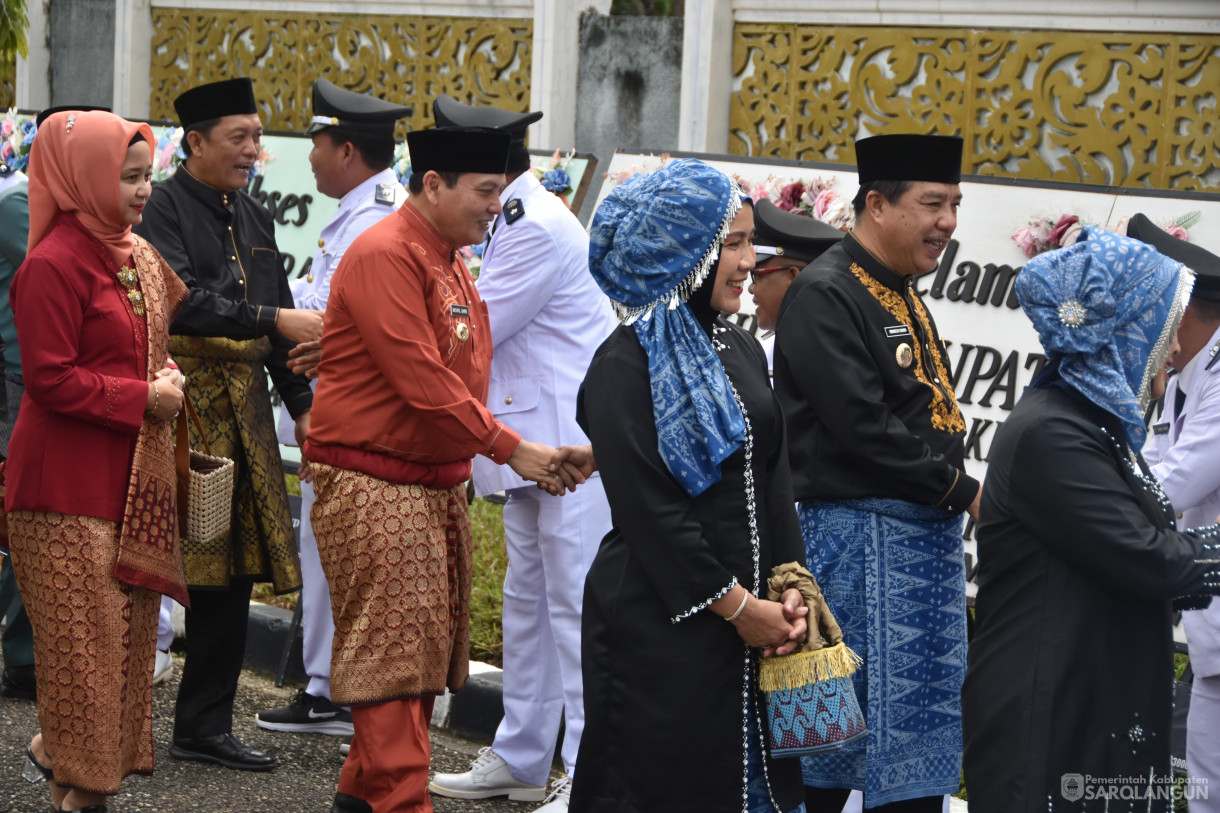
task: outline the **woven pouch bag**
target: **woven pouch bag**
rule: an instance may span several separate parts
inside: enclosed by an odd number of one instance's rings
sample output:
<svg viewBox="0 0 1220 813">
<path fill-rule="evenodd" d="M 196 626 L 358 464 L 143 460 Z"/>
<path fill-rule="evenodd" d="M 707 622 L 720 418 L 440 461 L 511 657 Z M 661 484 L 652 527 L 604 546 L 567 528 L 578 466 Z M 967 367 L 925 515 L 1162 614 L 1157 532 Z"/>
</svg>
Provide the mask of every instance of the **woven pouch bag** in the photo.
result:
<svg viewBox="0 0 1220 813">
<path fill-rule="evenodd" d="M 198 543 L 209 543 L 227 536 L 231 526 L 235 470 L 234 460 L 213 456 L 201 423 L 189 398 L 184 398 L 185 410 L 203 441 L 205 452 L 200 452 L 190 448 L 186 416 L 180 416 L 177 423 L 176 464 L 178 479 L 178 509 L 181 539 Z"/>
<path fill-rule="evenodd" d="M 813 651 L 801 651 L 785 656 L 762 658 L 760 662 L 759 687 L 763 694 L 768 714 L 770 750 L 774 757 L 809 756 L 833 752 L 866 735 L 866 725 L 852 682 L 852 675 L 861 663 L 859 657 L 841 642 L 833 646 Z"/>
</svg>

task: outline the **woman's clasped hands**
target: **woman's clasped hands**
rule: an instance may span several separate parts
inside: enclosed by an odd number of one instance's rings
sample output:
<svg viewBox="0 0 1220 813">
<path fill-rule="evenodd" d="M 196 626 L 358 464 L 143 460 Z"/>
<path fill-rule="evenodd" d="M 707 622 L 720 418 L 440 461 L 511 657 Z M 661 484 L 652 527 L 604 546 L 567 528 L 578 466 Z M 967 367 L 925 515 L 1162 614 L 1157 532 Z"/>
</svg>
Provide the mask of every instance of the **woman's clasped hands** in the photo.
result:
<svg viewBox="0 0 1220 813">
<path fill-rule="evenodd" d="M 165 367 L 155 373 L 153 382 L 149 383 L 145 411 L 158 420 L 167 421 L 174 419 L 179 413 L 183 405 L 184 396 L 185 376 L 177 368 Z"/>
<path fill-rule="evenodd" d="M 736 613 L 732 621 L 739 635 L 749 646 L 762 648 L 763 657 L 787 655 L 795 651 L 806 638 L 808 629 L 806 617 L 809 611 L 799 590 L 792 588 L 785 591 L 778 602 L 757 598 L 738 585 L 721 598 L 712 604 L 710 609 L 727 620 Z"/>
</svg>

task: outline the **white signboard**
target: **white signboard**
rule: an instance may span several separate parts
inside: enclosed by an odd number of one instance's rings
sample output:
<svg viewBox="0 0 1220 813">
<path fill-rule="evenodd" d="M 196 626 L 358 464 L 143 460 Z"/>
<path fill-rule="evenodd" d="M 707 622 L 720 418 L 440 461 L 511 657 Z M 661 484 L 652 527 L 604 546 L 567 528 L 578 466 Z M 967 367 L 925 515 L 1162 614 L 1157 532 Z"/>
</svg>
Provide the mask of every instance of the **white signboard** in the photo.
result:
<svg viewBox="0 0 1220 813">
<path fill-rule="evenodd" d="M 948 346 L 954 387 L 967 425 L 967 471 L 981 481 L 997 430 L 1045 359 L 1035 333 L 1012 293 L 1013 280 L 1027 258 L 1011 236 L 1036 217 L 1056 221 L 1064 214 L 1077 215 L 1086 225 L 1111 226 L 1140 211 L 1159 225 L 1197 210 L 1199 218 L 1188 239 L 1220 254 L 1220 195 L 1191 193 L 1168 194 L 1149 190 L 1115 189 L 1083 185 L 1016 183 L 1010 180 L 968 176 L 963 179 L 957 229 L 936 270 L 920 278 L 917 284 Z M 851 201 L 858 187 L 855 170 L 838 166 L 782 162 L 691 154 L 672 157 L 697 157 L 750 185 L 764 183 L 777 190 L 795 181 L 833 188 L 841 199 Z M 661 157 L 619 152 L 609 166 L 598 201 L 634 169 L 646 172 L 661 166 Z M 752 301 L 747 294 L 739 321 L 756 332 Z M 972 523 L 967 529 L 968 562 L 973 573 L 975 554 Z M 771 337 L 759 336 L 766 346 Z"/>
</svg>

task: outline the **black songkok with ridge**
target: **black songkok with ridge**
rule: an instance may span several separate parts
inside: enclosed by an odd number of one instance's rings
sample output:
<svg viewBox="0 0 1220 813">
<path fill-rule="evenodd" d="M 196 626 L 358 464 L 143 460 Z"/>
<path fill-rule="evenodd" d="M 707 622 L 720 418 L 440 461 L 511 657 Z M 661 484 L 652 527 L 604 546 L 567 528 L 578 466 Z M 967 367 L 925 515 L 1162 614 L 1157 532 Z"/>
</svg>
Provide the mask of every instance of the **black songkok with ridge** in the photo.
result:
<svg viewBox="0 0 1220 813">
<path fill-rule="evenodd" d="M 476 128 L 452 127 L 442 127 L 413 131 L 407 134 L 407 140 L 412 172 L 421 175 L 429 171 L 444 172 L 498 174 L 505 174 L 510 151 L 511 137 L 506 132 Z"/>
<path fill-rule="evenodd" d="M 175 98 L 174 106 L 180 123 L 185 130 L 190 130 L 197 124 L 231 115 L 258 114 L 252 81 L 248 76 L 195 86 Z"/>
<path fill-rule="evenodd" d="M 860 184 L 879 181 L 920 181 L 951 184 L 960 184 L 963 149 L 962 137 L 912 134 L 886 134 L 860 139 L 854 143 Z"/>
</svg>

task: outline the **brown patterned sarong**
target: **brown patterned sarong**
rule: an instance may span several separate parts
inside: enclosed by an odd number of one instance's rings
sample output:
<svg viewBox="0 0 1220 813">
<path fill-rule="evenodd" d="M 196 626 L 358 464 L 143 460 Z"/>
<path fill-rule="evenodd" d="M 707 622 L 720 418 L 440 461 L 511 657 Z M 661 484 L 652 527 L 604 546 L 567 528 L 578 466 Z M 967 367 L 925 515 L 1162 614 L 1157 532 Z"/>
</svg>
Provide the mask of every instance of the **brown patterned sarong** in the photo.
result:
<svg viewBox="0 0 1220 813">
<path fill-rule="evenodd" d="M 204 544 L 183 540 L 183 556 L 187 583 L 194 587 L 226 587 L 231 577 L 253 578 L 272 582 L 278 594 L 300 588 L 300 567 L 267 382 L 263 364 L 271 350 L 268 338 L 240 341 L 218 338 L 171 336 L 170 353 L 187 377 L 187 391 L 203 424 L 212 454 L 235 460 L 234 513 L 230 538 Z M 191 447 L 202 451 L 203 445 L 193 424 L 189 424 Z"/>
<path fill-rule="evenodd" d="M 313 463 L 315 502 L 311 517 L 322 565 L 329 583 L 335 631 L 332 648 L 331 689 L 333 701 L 345 705 L 372 703 L 461 689 L 468 675 L 471 568 L 471 536 L 464 484 L 437 491 L 417 484 L 398 485 L 354 471 Z"/>
<path fill-rule="evenodd" d="M 153 772 L 152 684 L 160 594 L 119 582 L 112 576 L 118 553 L 118 523 L 98 518 L 28 511 L 9 513 L 10 543 L 14 572 L 33 627 L 39 722 L 56 781 L 61 785 L 99 794 L 116 794 L 123 777 L 133 773 L 149 775 Z"/>
</svg>

